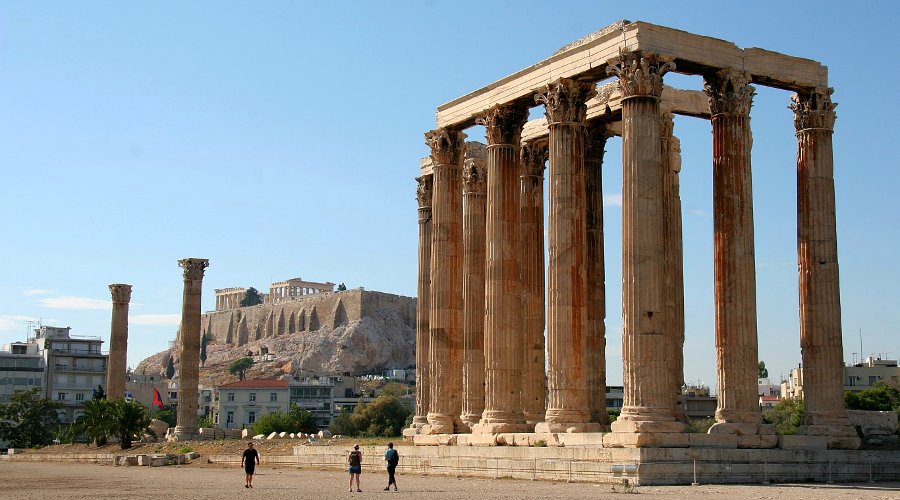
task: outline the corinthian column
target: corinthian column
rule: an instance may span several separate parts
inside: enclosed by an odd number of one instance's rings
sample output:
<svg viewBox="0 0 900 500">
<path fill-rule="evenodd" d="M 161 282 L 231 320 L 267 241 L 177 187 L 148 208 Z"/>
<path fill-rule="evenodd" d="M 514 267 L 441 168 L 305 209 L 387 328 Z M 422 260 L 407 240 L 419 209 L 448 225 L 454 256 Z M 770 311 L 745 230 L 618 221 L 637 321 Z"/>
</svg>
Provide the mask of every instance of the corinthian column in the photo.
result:
<svg viewBox="0 0 900 500">
<path fill-rule="evenodd" d="M 485 316 L 485 267 L 486 245 L 485 233 L 486 213 L 486 171 L 483 160 L 466 158 L 464 162 L 463 177 L 463 243 L 464 247 L 463 266 L 463 293 L 464 297 L 463 334 L 462 413 L 460 417 L 463 423 L 469 429 L 480 421 L 485 405 L 485 363 L 484 340 Z"/>
<path fill-rule="evenodd" d="M 602 169 L 606 143 L 608 138 L 612 136 L 605 123 L 595 122 L 588 129 L 585 156 L 586 224 L 587 237 L 586 244 L 587 316 L 586 347 L 588 396 L 591 421 L 605 426 L 609 424 L 606 402 L 605 317 L 605 280 Z"/>
<path fill-rule="evenodd" d="M 418 219 L 419 231 L 418 254 L 418 272 L 417 289 L 418 301 L 416 313 L 416 410 L 412 424 L 412 428 L 419 428 L 426 424 L 429 405 L 429 339 L 430 335 L 429 322 L 431 289 L 430 282 L 432 242 L 432 176 L 428 175 L 416 178 L 417 184 Z"/>
<path fill-rule="evenodd" d="M 450 434 L 462 427 L 460 422 L 462 378 L 462 313 L 463 309 L 461 259 L 462 234 L 461 223 L 462 216 L 461 175 L 465 134 L 461 132 L 442 128 L 426 133 L 426 143 L 430 146 L 433 169 L 431 283 L 429 358 L 430 385 L 428 423 L 421 431 L 426 434 Z"/>
<path fill-rule="evenodd" d="M 486 256 L 485 279 L 484 353 L 485 371 L 485 408 L 480 422 L 472 429 L 474 433 L 489 434 L 524 431 L 525 423 L 521 405 L 521 373 L 522 357 L 520 340 L 522 305 L 520 266 L 519 215 L 519 147 L 521 132 L 528 115 L 527 107 L 518 105 L 498 105 L 485 112 L 477 122 L 485 126 L 487 139 L 487 193 L 486 240 L 490 251 Z"/>
<path fill-rule="evenodd" d="M 800 300 L 800 334 L 803 370 L 805 411 L 803 424 L 797 432 L 802 434 L 827 436 L 829 448 L 858 448 L 861 443 L 849 421 L 844 405 L 842 385 L 843 377 L 843 359 L 838 258 L 837 253 L 832 140 L 836 105 L 830 98 L 833 89 L 820 88 L 792 96 L 796 134 L 798 141 L 797 169 L 799 290 Z"/>
<path fill-rule="evenodd" d="M 588 406 L 586 352 L 587 317 L 585 308 L 587 303 L 586 260 L 586 211 L 584 161 L 584 147 L 586 100 L 595 94 L 594 83 L 560 79 L 536 96 L 536 101 L 544 104 L 549 127 L 550 168 L 549 219 L 548 243 L 549 259 L 547 355 L 548 359 L 548 395 L 545 422 L 537 423 L 535 432 L 575 432 L 600 431 L 601 425 L 589 423 L 590 415 Z"/>
<path fill-rule="evenodd" d="M 662 89 L 662 76 L 673 66 L 654 55 L 630 52 L 610 61 L 608 72 L 617 74 L 619 89 L 622 95 L 623 149 L 623 329 L 624 405 L 620 416 L 611 426 L 613 431 L 627 433 L 660 433 L 681 432 L 685 426 L 674 418 L 675 395 L 672 391 L 670 364 L 672 360 L 671 346 L 673 334 L 666 320 L 664 274 L 665 270 L 663 192 L 663 172 L 660 142 L 660 119 L 659 100 Z"/>
<path fill-rule="evenodd" d="M 112 311 L 109 356 L 107 366 L 106 395 L 109 400 L 124 398 L 125 394 L 127 356 L 128 312 L 131 295 L 132 285 L 128 284 L 110 284 L 109 288 L 112 296 Z"/>
<path fill-rule="evenodd" d="M 523 366 L 521 398 L 526 422 L 526 430 L 533 430 L 535 424 L 544 420 L 545 407 L 545 343 L 544 339 L 545 321 L 544 277 L 545 273 L 544 250 L 544 227 L 543 188 L 545 164 L 548 153 L 548 145 L 546 141 L 523 144 L 521 152 L 520 189 L 521 270 L 523 297 L 522 326 Z"/>
<path fill-rule="evenodd" d="M 176 426 L 174 430 L 174 440 L 190 440 L 198 434 L 197 420 L 201 308 L 202 281 L 205 269 L 210 264 L 207 259 L 188 258 L 177 261 L 183 269 L 184 286 L 181 325 L 181 352 L 179 366 L 179 388 Z"/>
</svg>

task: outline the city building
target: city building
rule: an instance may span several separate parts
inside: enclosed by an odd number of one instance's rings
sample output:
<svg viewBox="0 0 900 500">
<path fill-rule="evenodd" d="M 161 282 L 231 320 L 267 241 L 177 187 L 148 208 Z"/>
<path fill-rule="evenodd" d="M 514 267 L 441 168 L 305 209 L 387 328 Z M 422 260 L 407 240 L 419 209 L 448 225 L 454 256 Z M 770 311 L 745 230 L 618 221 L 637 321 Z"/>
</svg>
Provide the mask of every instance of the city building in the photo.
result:
<svg viewBox="0 0 900 500">
<path fill-rule="evenodd" d="M 61 403 L 60 418 L 61 423 L 71 423 L 81 412 L 81 407 L 84 401 L 91 399 L 98 390 L 105 390 L 108 353 L 104 353 L 101 349 L 103 342 L 99 336 L 76 336 L 70 334 L 71 327 L 60 327 L 42 326 L 35 330 L 35 336 L 33 340 L 44 359 L 45 367 L 45 376 L 44 397 Z"/>
<path fill-rule="evenodd" d="M 212 412 L 214 421 L 217 427 L 227 429 L 240 429 L 252 426 L 261 415 L 277 412 L 287 413 L 289 406 L 289 381 L 284 379 L 264 380 L 256 379 L 252 380 L 244 380 L 220 386 L 215 389 L 212 404 Z"/>
<path fill-rule="evenodd" d="M 860 391 L 870 389 L 878 383 L 900 384 L 900 368 L 897 360 L 890 360 L 869 356 L 863 362 L 844 366 L 843 371 L 843 390 L 848 391 Z M 781 388 L 782 395 L 786 398 L 803 399 L 803 369 L 799 366 L 791 370 L 789 380 L 782 383 Z"/>
<path fill-rule="evenodd" d="M 43 357 L 39 352 L 36 344 L 31 342 L 14 342 L 1 346 L 0 351 L 0 404 L 7 403 L 14 392 L 28 390 L 35 388 L 43 388 L 45 373 L 45 365 Z M 44 395 L 43 389 L 39 394 Z"/>
</svg>

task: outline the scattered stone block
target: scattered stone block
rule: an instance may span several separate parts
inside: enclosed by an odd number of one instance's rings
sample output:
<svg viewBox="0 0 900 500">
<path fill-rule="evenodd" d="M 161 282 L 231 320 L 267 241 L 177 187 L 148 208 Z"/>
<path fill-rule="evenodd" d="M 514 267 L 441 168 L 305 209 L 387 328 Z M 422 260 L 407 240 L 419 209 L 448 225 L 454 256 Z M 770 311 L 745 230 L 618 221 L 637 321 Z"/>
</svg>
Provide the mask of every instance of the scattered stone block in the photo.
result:
<svg viewBox="0 0 900 500">
<path fill-rule="evenodd" d="M 332 437 L 332 433 L 330 431 L 326 430 L 322 430 L 318 432 L 318 437 L 324 439 L 328 439 Z"/>
<path fill-rule="evenodd" d="M 258 434 L 254 436 L 251 438 L 254 440 L 261 440 L 266 439 L 266 435 L 262 434 Z"/>
<path fill-rule="evenodd" d="M 242 429 L 240 435 L 241 439 L 246 439 L 244 438 L 250 437 L 251 430 L 249 429 Z"/>
<path fill-rule="evenodd" d="M 270 440 L 276 439 L 276 436 L 278 436 L 278 433 L 276 432 L 272 432 L 266 437 L 265 438 L 265 439 Z"/>
<path fill-rule="evenodd" d="M 287 437 L 288 435 L 288 433 L 286 432 L 281 432 L 277 434 L 278 438 L 283 439 Z"/>
</svg>

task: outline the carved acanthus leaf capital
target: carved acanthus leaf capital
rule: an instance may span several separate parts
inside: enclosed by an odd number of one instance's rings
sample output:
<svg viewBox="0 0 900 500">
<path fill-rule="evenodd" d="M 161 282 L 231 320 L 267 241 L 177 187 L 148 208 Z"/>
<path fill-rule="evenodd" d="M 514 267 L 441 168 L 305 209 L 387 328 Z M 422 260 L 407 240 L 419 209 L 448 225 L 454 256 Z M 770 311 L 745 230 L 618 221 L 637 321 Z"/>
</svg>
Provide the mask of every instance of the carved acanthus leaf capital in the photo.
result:
<svg viewBox="0 0 900 500">
<path fill-rule="evenodd" d="M 419 209 L 430 209 L 432 205 L 433 179 L 431 175 L 416 177 L 417 184 L 416 195 Z"/>
<path fill-rule="evenodd" d="M 466 159 L 464 163 L 463 172 L 463 194 L 471 194 L 486 193 L 487 183 L 487 172 L 483 161 L 475 159 Z"/>
<path fill-rule="evenodd" d="M 610 60 L 607 69 L 607 73 L 616 75 L 618 79 L 618 86 L 623 98 L 642 96 L 661 97 L 663 82 L 663 75 L 667 72 L 675 69 L 674 63 L 662 60 L 657 54 L 643 53 L 639 51 L 627 52 L 622 51 L 617 59 Z"/>
<path fill-rule="evenodd" d="M 485 111 L 476 120 L 477 124 L 485 126 L 488 145 L 510 144 L 519 145 L 522 130 L 528 118 L 528 109 L 522 105 L 498 104 Z"/>
<path fill-rule="evenodd" d="M 796 132 L 800 132 L 806 129 L 822 129 L 833 130 L 836 117 L 835 109 L 837 104 L 830 101 L 834 88 L 818 88 L 811 91 L 799 93 L 792 95 L 789 107 L 794 113 L 794 123 Z"/>
<path fill-rule="evenodd" d="M 433 165 L 460 165 L 464 154 L 466 134 L 460 131 L 444 128 L 440 128 L 425 133 L 426 144 L 432 149 L 430 155 Z"/>
<path fill-rule="evenodd" d="M 545 164 L 549 156 L 549 144 L 547 140 L 537 140 L 528 142 L 523 144 L 521 150 L 521 176 L 542 177 L 545 169 Z"/>
<path fill-rule="evenodd" d="M 111 293 L 113 303 L 122 303 L 126 304 L 130 302 L 131 295 L 132 289 L 132 285 L 128 284 L 110 284 L 109 289 Z"/>
<path fill-rule="evenodd" d="M 594 120 L 587 126 L 585 137 L 585 159 L 602 159 L 604 155 L 607 140 L 615 135 L 609 127 L 607 123 Z"/>
<path fill-rule="evenodd" d="M 596 86 L 593 82 L 572 80 L 572 79 L 563 78 L 547 86 L 543 91 L 535 95 L 535 102 L 545 104 L 545 113 L 549 126 L 558 123 L 584 123 L 587 111 L 586 101 L 596 95 Z"/>
<path fill-rule="evenodd" d="M 751 79 L 750 73 L 745 71 L 737 71 L 730 68 L 719 70 L 715 75 L 706 77 L 704 83 L 704 91 L 707 95 L 710 109 L 712 115 L 725 114 L 749 115 L 755 93 L 755 89 L 750 85 Z"/>
<path fill-rule="evenodd" d="M 190 258 L 178 260 L 179 266 L 183 268 L 183 275 L 185 280 L 198 281 L 203 279 L 204 271 L 209 265 L 208 259 Z"/>
</svg>

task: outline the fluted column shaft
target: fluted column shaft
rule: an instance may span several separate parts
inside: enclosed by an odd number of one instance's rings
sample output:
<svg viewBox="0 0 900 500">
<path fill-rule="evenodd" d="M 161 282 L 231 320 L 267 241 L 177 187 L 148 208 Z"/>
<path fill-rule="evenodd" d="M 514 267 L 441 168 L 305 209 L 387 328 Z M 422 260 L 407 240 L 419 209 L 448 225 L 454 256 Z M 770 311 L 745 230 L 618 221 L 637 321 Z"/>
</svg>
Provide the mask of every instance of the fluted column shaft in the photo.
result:
<svg viewBox="0 0 900 500">
<path fill-rule="evenodd" d="M 486 239 L 484 341 L 485 385 L 484 409 L 480 423 L 472 428 L 474 433 L 524 432 L 525 424 L 521 403 L 522 349 L 521 343 L 522 305 L 520 266 L 519 213 L 519 144 L 521 132 L 528 115 L 525 106 L 499 105 L 485 112 L 477 122 L 485 126 L 488 144 L 487 153 Z"/>
<path fill-rule="evenodd" d="M 179 364 L 179 388 L 175 435 L 178 439 L 189 439 L 198 433 L 197 422 L 201 312 L 201 303 L 202 281 L 205 269 L 210 264 L 207 259 L 188 258 L 177 261 L 183 269 L 184 286 L 181 325 L 181 352 Z"/>
<path fill-rule="evenodd" d="M 418 224 L 419 228 L 417 293 L 418 299 L 416 314 L 416 410 L 413 419 L 413 427 L 420 427 L 427 423 L 427 417 L 429 405 L 429 386 L 430 382 L 429 371 L 429 345 L 430 333 L 429 324 L 431 285 L 430 281 L 432 242 L 432 177 L 429 175 L 417 178 Z"/>
<path fill-rule="evenodd" d="M 536 96 L 537 101 L 544 103 L 549 127 L 549 216 L 548 239 L 549 260 L 548 279 L 548 322 L 547 341 L 548 375 L 547 406 L 545 421 L 536 425 L 535 432 L 555 432 L 599 430 L 599 424 L 588 424 L 590 417 L 587 392 L 586 337 L 587 332 L 586 231 L 586 208 L 584 166 L 585 102 L 595 94 L 594 84 L 561 79 Z"/>
<path fill-rule="evenodd" d="M 462 373 L 462 314 L 463 308 L 461 263 L 462 257 L 462 216 L 461 175 L 465 136 L 462 132 L 446 129 L 437 129 L 426 134 L 426 140 L 431 149 L 433 169 L 431 285 L 432 289 L 429 324 L 430 376 L 429 412 L 427 416 L 429 427 L 425 432 L 433 434 L 451 433 L 460 428 Z"/>
<path fill-rule="evenodd" d="M 832 89 L 816 89 L 794 95 L 792 107 L 798 144 L 797 167 L 797 199 L 800 324 L 800 334 L 805 412 L 803 424 L 797 433 L 828 436 L 828 447 L 833 448 L 857 448 L 860 442 L 848 420 L 843 397 L 843 357 L 835 205 L 833 151 L 832 140 L 836 105 L 831 100 Z"/>
<path fill-rule="evenodd" d="M 709 98 L 713 136 L 713 171 L 715 332 L 717 356 L 718 404 L 716 419 L 721 424 L 761 423 L 757 389 L 758 350 L 757 343 L 756 295 L 751 160 L 752 140 L 749 115 L 755 90 L 749 85 L 750 74 L 726 69 L 706 79 L 705 90 Z M 740 434 L 755 434 L 745 429 Z"/>
<path fill-rule="evenodd" d="M 671 391 L 671 330 L 666 320 L 664 274 L 665 270 L 663 192 L 663 171 L 661 158 L 659 97 L 662 89 L 662 76 L 672 66 L 649 54 L 628 53 L 611 62 L 610 71 L 617 74 L 619 88 L 622 93 L 623 141 L 623 330 L 624 404 L 620 417 L 611 425 L 614 432 L 680 432 L 684 426 L 674 420 L 675 395 Z"/>
<path fill-rule="evenodd" d="M 544 420 L 546 408 L 545 403 L 546 386 L 545 381 L 545 299 L 544 220 L 544 173 L 548 152 L 547 142 L 524 144 L 521 151 L 520 190 L 521 268 L 523 299 L 522 326 L 523 344 L 522 404 L 528 430 L 532 430 L 535 424 Z"/>
<path fill-rule="evenodd" d="M 486 213 L 486 171 L 482 160 L 466 159 L 464 163 L 463 178 L 463 236 L 464 240 L 463 277 L 464 312 L 463 317 L 463 353 L 462 409 L 461 420 L 469 429 L 480 421 L 485 407 L 485 354 L 484 350 L 485 306 Z"/>
<path fill-rule="evenodd" d="M 109 288 L 112 296 L 112 311 L 109 356 L 107 363 L 107 371 L 106 390 L 108 400 L 125 398 L 126 369 L 127 365 L 128 315 L 132 286 L 128 284 L 110 284 Z"/>
<path fill-rule="evenodd" d="M 605 426 L 609 424 L 606 402 L 606 358 L 605 319 L 606 315 L 605 300 L 605 269 L 603 209 L 602 174 L 606 141 L 611 135 L 604 123 L 596 123 L 588 128 L 585 164 L 586 210 L 586 258 L 587 314 L 586 353 L 589 409 L 591 421 Z"/>
</svg>

